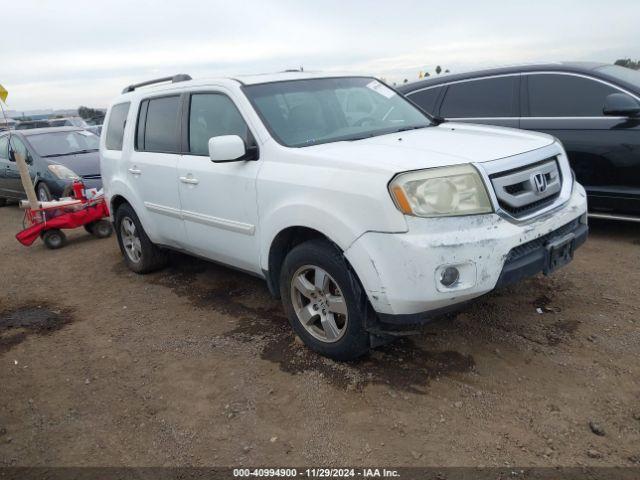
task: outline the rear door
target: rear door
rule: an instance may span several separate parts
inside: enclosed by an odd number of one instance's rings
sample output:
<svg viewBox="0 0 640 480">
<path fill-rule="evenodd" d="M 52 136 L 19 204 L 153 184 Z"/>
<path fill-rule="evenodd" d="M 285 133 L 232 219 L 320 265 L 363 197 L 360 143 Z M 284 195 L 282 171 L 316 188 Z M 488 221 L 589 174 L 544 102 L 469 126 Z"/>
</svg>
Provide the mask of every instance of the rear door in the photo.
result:
<svg viewBox="0 0 640 480">
<path fill-rule="evenodd" d="M 459 81 L 447 85 L 437 113 L 449 121 L 457 121 L 486 124 L 518 128 L 520 115 L 519 106 L 519 88 L 520 74 L 507 75 Z"/>
<path fill-rule="evenodd" d="M 128 160 L 126 167 L 129 184 L 137 193 L 142 202 L 148 225 L 144 225 L 154 242 L 180 248 L 185 246 L 186 234 L 182 220 L 177 177 L 177 165 L 180 149 L 179 145 L 181 98 L 178 94 L 146 98 L 141 102 L 137 118 L 135 148 Z"/>
<path fill-rule="evenodd" d="M 602 112 L 606 97 L 612 93 L 625 93 L 613 85 L 596 79 L 576 74 L 550 73 L 530 73 L 523 78 L 523 90 L 525 99 L 521 127 L 525 129 L 545 132 L 555 136 L 561 140 L 567 152 L 572 167 L 579 182 L 585 186 L 589 197 L 590 211 L 616 211 L 620 213 L 640 214 L 640 120 L 625 117 L 605 116 Z"/>
<path fill-rule="evenodd" d="M 10 166 L 8 151 L 8 134 L 0 136 L 0 197 L 5 198 L 13 196 L 8 193 L 7 186 L 8 182 L 7 180 L 8 170 Z"/>
<path fill-rule="evenodd" d="M 259 272 L 257 232 L 258 207 L 256 193 L 256 182 L 260 161 L 239 161 L 215 163 L 210 160 L 208 148 L 209 138 L 222 135 L 239 135 L 248 147 L 256 144 L 246 120 L 228 93 L 221 90 L 195 91 L 186 97 L 183 126 L 183 147 L 184 153 L 178 164 L 179 187 L 182 212 L 190 250 L 202 256 L 249 271 Z"/>
</svg>

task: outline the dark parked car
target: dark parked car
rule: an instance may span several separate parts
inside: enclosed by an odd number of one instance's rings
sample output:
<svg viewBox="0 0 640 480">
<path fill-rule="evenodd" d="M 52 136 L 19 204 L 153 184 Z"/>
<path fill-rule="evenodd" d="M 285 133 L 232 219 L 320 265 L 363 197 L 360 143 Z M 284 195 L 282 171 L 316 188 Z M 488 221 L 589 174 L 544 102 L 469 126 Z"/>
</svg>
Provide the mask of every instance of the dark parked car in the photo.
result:
<svg viewBox="0 0 640 480">
<path fill-rule="evenodd" d="M 31 120 L 27 121 L 21 121 L 16 124 L 15 129 L 18 130 L 23 130 L 39 128 L 45 128 L 51 126 L 48 120 Z"/>
<path fill-rule="evenodd" d="M 425 110 L 447 120 L 489 124 L 545 132 L 559 138 L 563 143 L 578 181 L 585 186 L 588 196 L 590 216 L 640 220 L 640 72 L 614 65 L 590 63 L 556 63 L 551 64 L 508 67 L 432 78 L 401 86 L 397 89 Z"/>
<path fill-rule="evenodd" d="M 74 127 L 57 127 L 6 132 L 0 133 L 0 205 L 5 204 L 7 199 L 26 199 L 17 166 L 14 160 L 16 152 L 24 155 L 27 160 L 38 198 L 43 201 L 71 195 L 73 180 L 81 178 L 87 188 L 103 188 L 99 167 L 99 138 L 86 130 Z"/>
</svg>

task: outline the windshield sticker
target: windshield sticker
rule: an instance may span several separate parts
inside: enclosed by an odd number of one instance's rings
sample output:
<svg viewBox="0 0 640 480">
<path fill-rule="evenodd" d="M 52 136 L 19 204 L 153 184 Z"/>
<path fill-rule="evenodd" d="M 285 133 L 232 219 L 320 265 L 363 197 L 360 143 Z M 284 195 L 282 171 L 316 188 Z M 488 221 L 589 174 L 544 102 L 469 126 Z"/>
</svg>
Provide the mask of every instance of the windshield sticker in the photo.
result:
<svg viewBox="0 0 640 480">
<path fill-rule="evenodd" d="M 372 81 L 365 86 L 373 91 L 389 99 L 390 98 L 397 94 L 392 90 L 383 84 L 376 80 Z"/>
</svg>

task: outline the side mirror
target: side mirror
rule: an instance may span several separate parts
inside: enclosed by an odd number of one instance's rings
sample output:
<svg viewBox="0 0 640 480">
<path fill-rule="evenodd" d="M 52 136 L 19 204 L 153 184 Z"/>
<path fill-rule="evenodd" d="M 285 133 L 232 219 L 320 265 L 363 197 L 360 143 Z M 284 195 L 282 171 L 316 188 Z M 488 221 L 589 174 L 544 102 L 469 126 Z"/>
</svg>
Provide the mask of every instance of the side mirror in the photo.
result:
<svg viewBox="0 0 640 480">
<path fill-rule="evenodd" d="M 640 115 L 640 103 L 630 96 L 622 93 L 613 93 L 606 97 L 603 109 L 603 114 L 606 115 L 617 116 L 634 117 Z"/>
<path fill-rule="evenodd" d="M 210 138 L 208 144 L 210 158 L 212 162 L 228 162 L 245 160 L 247 149 L 244 141 L 239 135 L 224 135 Z"/>
</svg>

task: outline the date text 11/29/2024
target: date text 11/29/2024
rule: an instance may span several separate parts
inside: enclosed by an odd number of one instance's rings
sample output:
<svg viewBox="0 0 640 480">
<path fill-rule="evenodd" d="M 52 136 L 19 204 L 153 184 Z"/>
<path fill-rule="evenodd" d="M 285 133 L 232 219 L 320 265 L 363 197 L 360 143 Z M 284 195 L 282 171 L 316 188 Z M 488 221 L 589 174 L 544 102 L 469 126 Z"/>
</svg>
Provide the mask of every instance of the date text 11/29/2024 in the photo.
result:
<svg viewBox="0 0 640 480">
<path fill-rule="evenodd" d="M 313 478 L 353 478 L 357 477 L 364 478 L 398 478 L 400 475 L 397 470 L 382 468 L 363 468 L 359 469 L 353 468 L 309 468 L 301 470 L 293 468 L 258 468 L 254 469 L 247 468 L 243 469 L 233 469 L 233 477 L 238 478 L 248 477 L 259 478 L 296 478 L 300 477 Z"/>
</svg>

